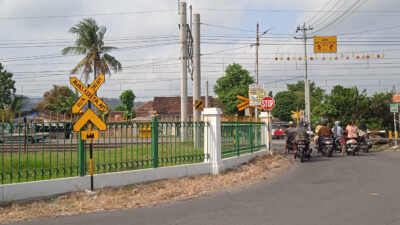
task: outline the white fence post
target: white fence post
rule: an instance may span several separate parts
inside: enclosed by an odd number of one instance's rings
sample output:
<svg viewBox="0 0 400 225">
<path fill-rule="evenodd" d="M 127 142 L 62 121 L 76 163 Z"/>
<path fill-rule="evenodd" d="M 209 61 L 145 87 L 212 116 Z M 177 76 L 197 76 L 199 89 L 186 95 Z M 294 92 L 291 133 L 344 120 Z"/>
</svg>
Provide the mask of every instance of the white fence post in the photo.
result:
<svg viewBox="0 0 400 225">
<path fill-rule="evenodd" d="M 261 112 L 260 117 L 261 119 L 262 117 L 265 121 L 266 127 L 265 125 L 264 132 L 262 133 L 266 134 L 261 138 L 265 141 L 261 141 L 264 142 L 266 145 L 267 153 L 270 154 L 272 154 L 271 141 L 272 137 L 271 133 L 272 129 L 271 127 L 272 127 L 271 123 L 272 119 L 272 114 L 267 112 Z M 268 120 L 268 116 L 270 117 Z M 269 125 L 268 123 L 269 121 Z"/>
<path fill-rule="evenodd" d="M 222 113 L 221 109 L 217 108 L 205 108 L 202 114 L 204 117 L 204 121 L 209 123 L 209 126 L 204 128 L 205 129 L 204 134 L 204 154 L 208 154 L 210 157 L 205 159 L 205 162 L 211 162 L 212 172 L 213 174 L 217 174 L 224 170 L 224 166 L 222 162 L 221 155 L 221 117 Z"/>
</svg>

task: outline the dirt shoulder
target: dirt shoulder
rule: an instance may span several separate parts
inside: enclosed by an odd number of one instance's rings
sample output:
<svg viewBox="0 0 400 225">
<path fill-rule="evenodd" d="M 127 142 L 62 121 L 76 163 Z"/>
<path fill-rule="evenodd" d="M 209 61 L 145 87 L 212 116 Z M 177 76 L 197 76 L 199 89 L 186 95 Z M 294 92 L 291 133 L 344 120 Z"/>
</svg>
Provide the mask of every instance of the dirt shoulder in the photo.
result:
<svg viewBox="0 0 400 225">
<path fill-rule="evenodd" d="M 273 177 L 287 169 L 291 165 L 291 161 L 283 156 L 279 155 L 258 157 L 248 163 L 227 171 L 218 175 L 205 175 L 181 178 L 175 178 L 142 184 L 131 185 L 118 188 L 106 188 L 90 192 L 74 192 L 59 196 L 56 198 L 49 198 L 38 201 L 30 202 L 17 202 L 4 206 L 0 206 L 0 223 L 7 223 L 25 220 L 29 220 L 47 217 L 69 215 L 130 208 L 151 206 L 189 199 L 216 192 L 236 187 L 241 187 L 249 185 L 255 182 Z"/>
</svg>

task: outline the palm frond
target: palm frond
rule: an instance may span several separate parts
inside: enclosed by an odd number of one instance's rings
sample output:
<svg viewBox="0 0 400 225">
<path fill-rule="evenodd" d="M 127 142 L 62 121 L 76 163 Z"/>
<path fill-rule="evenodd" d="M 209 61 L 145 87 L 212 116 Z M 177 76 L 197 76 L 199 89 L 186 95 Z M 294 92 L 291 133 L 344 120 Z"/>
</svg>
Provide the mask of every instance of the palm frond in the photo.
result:
<svg viewBox="0 0 400 225">
<path fill-rule="evenodd" d="M 102 46 L 104 47 L 100 47 L 102 48 L 100 49 L 102 53 L 106 53 L 111 51 L 119 49 L 117 47 L 107 46 Z"/>
<path fill-rule="evenodd" d="M 106 53 L 105 53 L 102 58 L 102 60 L 104 60 L 107 64 L 107 65 L 112 68 L 115 73 L 122 70 L 122 66 L 120 62 L 114 57 Z"/>
<path fill-rule="evenodd" d="M 72 53 L 75 54 L 84 54 L 86 53 L 86 49 L 82 47 L 73 46 L 71 47 L 67 47 L 62 50 L 62 54 L 65 55 Z"/>
</svg>

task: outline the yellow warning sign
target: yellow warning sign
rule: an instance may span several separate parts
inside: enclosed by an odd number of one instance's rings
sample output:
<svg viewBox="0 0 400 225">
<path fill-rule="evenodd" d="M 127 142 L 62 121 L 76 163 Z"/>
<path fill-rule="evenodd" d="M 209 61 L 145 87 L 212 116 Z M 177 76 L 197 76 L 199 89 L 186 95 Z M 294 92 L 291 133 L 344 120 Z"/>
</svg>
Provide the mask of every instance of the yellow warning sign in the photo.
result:
<svg viewBox="0 0 400 225">
<path fill-rule="evenodd" d="M 336 53 L 337 51 L 337 37 L 335 36 L 327 36 L 321 37 L 315 36 L 314 39 L 314 53 Z"/>
<path fill-rule="evenodd" d="M 88 101 L 92 102 L 99 110 L 103 111 L 107 111 L 107 106 L 100 98 L 95 95 L 95 93 L 100 86 L 104 81 L 105 80 L 104 75 L 99 75 L 88 88 L 76 78 L 71 76 L 70 81 L 71 85 L 75 87 L 82 95 L 75 104 L 72 108 L 72 112 L 77 114 Z"/>
<path fill-rule="evenodd" d="M 91 131 L 81 131 L 81 139 L 83 140 L 94 139 L 98 139 L 98 130 L 93 130 Z"/>
<path fill-rule="evenodd" d="M 203 111 L 204 107 L 204 101 L 202 100 L 195 100 L 195 110 L 199 111 Z"/>
<path fill-rule="evenodd" d="M 75 131 L 80 131 L 85 124 L 89 121 L 90 121 L 100 130 L 106 130 L 106 125 L 91 109 L 87 109 L 87 110 L 79 120 L 74 124 L 73 129 Z"/>
</svg>

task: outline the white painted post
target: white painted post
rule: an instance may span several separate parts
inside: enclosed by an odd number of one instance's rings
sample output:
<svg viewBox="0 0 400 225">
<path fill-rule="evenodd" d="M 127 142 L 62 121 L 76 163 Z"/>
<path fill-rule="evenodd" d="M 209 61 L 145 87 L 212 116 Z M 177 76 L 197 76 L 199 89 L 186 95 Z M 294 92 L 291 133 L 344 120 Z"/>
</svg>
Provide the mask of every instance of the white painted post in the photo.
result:
<svg viewBox="0 0 400 225">
<path fill-rule="evenodd" d="M 221 117 L 222 113 L 221 109 L 217 108 L 205 108 L 202 113 L 204 117 L 204 121 L 209 123 L 209 126 L 204 128 L 205 129 L 204 134 L 204 153 L 209 155 L 209 158 L 204 161 L 206 162 L 211 162 L 212 174 L 217 174 L 224 170 L 224 166 L 222 162 L 221 153 Z"/>
<path fill-rule="evenodd" d="M 260 117 L 264 119 L 266 125 L 264 129 L 265 136 L 264 134 L 263 138 L 263 141 L 266 145 L 266 150 L 268 154 L 273 154 L 271 144 L 271 137 L 272 127 L 271 129 L 272 114 L 269 112 L 261 112 Z"/>
</svg>

